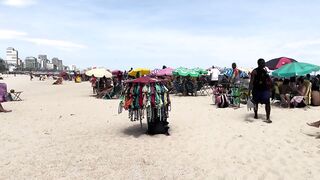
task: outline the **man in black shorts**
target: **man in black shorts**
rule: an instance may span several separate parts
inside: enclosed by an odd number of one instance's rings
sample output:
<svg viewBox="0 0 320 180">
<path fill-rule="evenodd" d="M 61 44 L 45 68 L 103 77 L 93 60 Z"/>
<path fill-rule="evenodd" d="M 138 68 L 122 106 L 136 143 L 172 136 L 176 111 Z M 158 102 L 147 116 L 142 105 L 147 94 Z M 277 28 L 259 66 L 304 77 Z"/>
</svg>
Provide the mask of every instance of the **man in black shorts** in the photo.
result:
<svg viewBox="0 0 320 180">
<path fill-rule="evenodd" d="M 252 94 L 253 98 L 252 99 L 255 106 L 254 109 L 254 114 L 255 112 L 254 118 L 258 120 L 258 103 L 265 104 L 266 116 L 266 120 L 263 122 L 270 123 L 271 123 L 270 116 L 271 108 L 270 103 L 270 99 L 271 79 L 267 72 L 265 68 L 265 60 L 263 59 L 259 59 L 258 62 L 258 67 L 252 71 L 251 76 L 250 85 L 249 89 L 251 93 L 252 90 Z"/>
</svg>

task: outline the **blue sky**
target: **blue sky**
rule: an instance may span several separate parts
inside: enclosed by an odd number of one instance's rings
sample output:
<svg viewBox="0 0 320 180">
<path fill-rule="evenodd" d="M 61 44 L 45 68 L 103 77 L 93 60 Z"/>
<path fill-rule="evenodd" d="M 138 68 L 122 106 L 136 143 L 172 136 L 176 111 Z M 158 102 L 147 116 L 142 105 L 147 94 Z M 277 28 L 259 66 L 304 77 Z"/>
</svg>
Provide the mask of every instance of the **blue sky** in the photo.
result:
<svg viewBox="0 0 320 180">
<path fill-rule="evenodd" d="M 27 56 L 36 56 L 40 54 L 47 54 L 50 58 L 59 57 L 67 65 L 75 64 L 82 68 L 94 66 L 102 66 L 113 69 L 123 69 L 133 67 L 144 67 L 155 68 L 164 65 L 175 67 L 183 66 L 190 67 L 208 67 L 212 65 L 229 66 L 235 61 L 240 67 L 255 67 L 257 59 L 261 57 L 267 60 L 283 56 L 291 57 L 301 61 L 318 64 L 320 59 L 320 22 L 318 18 L 320 14 L 320 1 L 314 0 L 269 0 L 265 1 L 251 0 L 142 0 L 76 0 L 72 1 L 58 0 L 0 0 L 0 57 L 5 58 L 5 49 L 11 46 L 19 50 L 19 56 L 23 59 Z"/>
</svg>

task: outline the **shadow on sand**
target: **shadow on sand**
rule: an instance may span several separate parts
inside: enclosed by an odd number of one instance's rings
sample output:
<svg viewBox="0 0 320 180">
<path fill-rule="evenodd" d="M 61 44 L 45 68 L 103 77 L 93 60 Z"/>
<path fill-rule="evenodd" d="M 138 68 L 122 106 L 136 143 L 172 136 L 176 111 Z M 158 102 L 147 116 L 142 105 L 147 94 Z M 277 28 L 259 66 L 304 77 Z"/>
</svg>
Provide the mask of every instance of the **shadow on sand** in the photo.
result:
<svg viewBox="0 0 320 180">
<path fill-rule="evenodd" d="M 252 122 L 258 121 L 262 121 L 266 120 L 266 115 L 264 114 L 258 114 L 258 119 L 254 119 L 254 114 L 253 112 L 251 113 L 247 113 L 244 118 L 244 121 L 247 122 L 254 123 Z"/>
<path fill-rule="evenodd" d="M 123 130 L 122 132 L 127 135 L 130 136 L 134 136 L 136 138 L 140 137 L 142 135 L 146 134 L 146 129 L 147 131 L 146 127 L 147 125 L 148 124 L 144 123 L 142 125 L 142 129 L 140 125 L 141 124 L 136 124 L 131 126 L 124 129 Z"/>
</svg>

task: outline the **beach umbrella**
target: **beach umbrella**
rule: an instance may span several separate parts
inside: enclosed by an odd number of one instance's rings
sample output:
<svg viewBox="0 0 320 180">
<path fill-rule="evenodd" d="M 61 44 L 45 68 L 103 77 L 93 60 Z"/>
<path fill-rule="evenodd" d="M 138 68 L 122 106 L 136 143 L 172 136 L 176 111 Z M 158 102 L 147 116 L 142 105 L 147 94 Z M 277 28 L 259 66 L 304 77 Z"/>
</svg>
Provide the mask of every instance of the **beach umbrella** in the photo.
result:
<svg viewBox="0 0 320 180">
<path fill-rule="evenodd" d="M 92 69 L 88 71 L 87 71 L 84 73 L 88 76 L 90 76 L 94 75 L 96 77 L 100 78 L 105 76 L 107 78 L 112 78 L 112 73 L 103 68 L 99 69 Z"/>
<path fill-rule="evenodd" d="M 284 65 L 294 62 L 298 62 L 297 61 L 291 58 L 284 57 L 280 57 L 278 58 L 272 59 L 266 62 L 266 68 L 267 66 L 270 70 L 274 70 L 278 69 Z"/>
<path fill-rule="evenodd" d="M 189 69 L 182 67 L 180 67 L 178 68 L 173 71 L 173 75 L 177 76 L 181 76 L 186 77 L 184 76 L 198 77 L 206 73 L 207 73 L 206 70 L 198 68 L 193 69 Z"/>
<path fill-rule="evenodd" d="M 202 75 L 201 73 L 193 69 L 191 69 L 190 71 L 189 69 L 189 74 L 188 75 L 192 77 L 198 77 Z"/>
<path fill-rule="evenodd" d="M 172 76 L 173 74 L 174 69 L 169 67 L 167 68 L 158 70 L 155 74 L 157 76 Z"/>
<path fill-rule="evenodd" d="M 156 76 L 156 74 L 162 69 L 156 69 L 152 70 L 150 74 Z"/>
<path fill-rule="evenodd" d="M 197 72 L 202 75 L 208 74 L 208 71 L 204 69 L 198 67 L 198 68 L 191 69 Z"/>
<path fill-rule="evenodd" d="M 120 74 L 122 74 L 124 73 L 120 70 L 114 70 L 110 73 L 113 73 L 111 74 L 116 76 Z"/>
<path fill-rule="evenodd" d="M 130 76 L 136 77 L 136 76 L 139 72 L 141 77 L 142 76 L 150 74 L 151 70 L 150 72 L 150 69 L 144 68 L 138 68 L 134 69 L 127 74 Z"/>
<path fill-rule="evenodd" d="M 231 77 L 233 73 L 233 69 L 231 68 L 226 68 L 223 70 L 223 74 L 227 76 L 227 77 Z"/>
<path fill-rule="evenodd" d="M 178 68 L 173 71 L 173 75 L 178 76 L 188 76 L 189 72 L 189 70 L 188 69 L 183 67 L 180 67 Z"/>
<path fill-rule="evenodd" d="M 157 79 L 146 76 L 145 76 L 135 79 L 132 81 L 130 82 L 137 83 L 141 83 L 145 84 L 158 82 L 158 80 Z"/>
<path fill-rule="evenodd" d="M 276 70 L 272 72 L 273 77 L 274 76 L 281 77 L 286 77 L 303 76 L 312 72 L 318 71 L 320 70 L 320 66 L 315 65 L 307 63 L 297 62 L 292 62 L 294 63 L 287 64 Z"/>
</svg>

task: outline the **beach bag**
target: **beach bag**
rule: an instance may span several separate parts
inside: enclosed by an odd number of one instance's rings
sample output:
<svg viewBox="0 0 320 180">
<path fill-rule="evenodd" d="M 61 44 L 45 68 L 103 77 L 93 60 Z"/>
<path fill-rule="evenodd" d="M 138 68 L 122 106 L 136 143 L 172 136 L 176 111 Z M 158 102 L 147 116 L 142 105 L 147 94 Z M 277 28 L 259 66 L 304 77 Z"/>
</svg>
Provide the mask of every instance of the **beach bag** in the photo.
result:
<svg viewBox="0 0 320 180">
<path fill-rule="evenodd" d="M 226 94 L 221 94 L 223 95 L 217 96 L 216 101 L 216 105 L 217 103 L 218 108 L 224 108 L 228 107 L 230 103 L 228 99 Z"/>
</svg>

